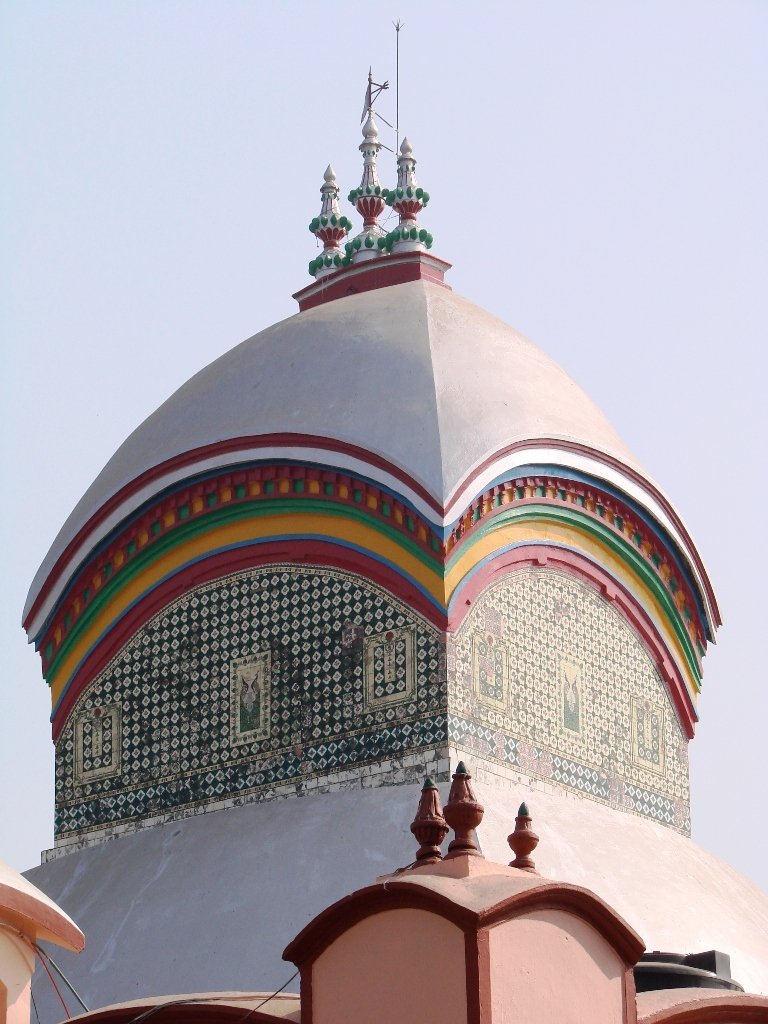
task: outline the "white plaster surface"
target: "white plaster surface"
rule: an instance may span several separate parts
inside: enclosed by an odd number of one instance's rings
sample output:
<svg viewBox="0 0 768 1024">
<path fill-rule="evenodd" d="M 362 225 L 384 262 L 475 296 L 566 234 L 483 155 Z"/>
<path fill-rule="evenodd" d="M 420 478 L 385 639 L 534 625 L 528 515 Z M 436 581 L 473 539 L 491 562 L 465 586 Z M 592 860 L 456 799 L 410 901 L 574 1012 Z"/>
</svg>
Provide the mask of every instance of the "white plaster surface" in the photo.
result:
<svg viewBox="0 0 768 1024">
<path fill-rule="evenodd" d="M 380 455 L 416 479 L 442 506 L 471 469 L 509 443 L 540 437 L 578 441 L 638 468 L 634 459 L 595 404 L 554 361 L 507 324 L 445 288 L 423 280 L 347 297 L 317 307 L 269 327 L 225 354 L 190 379 L 121 445 L 69 516 L 38 571 L 29 594 L 24 616 L 58 557 L 81 528 L 109 497 L 147 470 L 179 454 L 223 440 L 252 435 L 287 432 L 335 438 Z"/>
<path fill-rule="evenodd" d="M 412 860 L 416 847 L 408 828 L 418 802 L 419 786 L 393 786 L 250 804 L 158 826 L 62 857 L 29 872 L 29 878 L 65 908 L 84 929 L 89 944 L 81 955 L 60 954 L 59 961 L 91 1007 L 152 994 L 191 991 L 269 991 L 284 984 L 294 969 L 280 960 L 283 948 L 311 918 L 335 900 Z M 683 836 L 651 822 L 574 796 L 534 788 L 476 785 L 486 814 L 478 833 L 485 855 L 504 864 L 512 858 L 506 843 L 520 800 L 527 800 L 541 841 L 534 857 L 542 874 L 593 889 L 638 931 L 649 948 L 689 953 L 717 947 L 731 956 L 733 975 L 750 992 L 768 993 L 768 897 L 742 876 Z M 45 980 L 38 977 L 34 993 L 46 1021 L 59 1019 Z"/>
</svg>

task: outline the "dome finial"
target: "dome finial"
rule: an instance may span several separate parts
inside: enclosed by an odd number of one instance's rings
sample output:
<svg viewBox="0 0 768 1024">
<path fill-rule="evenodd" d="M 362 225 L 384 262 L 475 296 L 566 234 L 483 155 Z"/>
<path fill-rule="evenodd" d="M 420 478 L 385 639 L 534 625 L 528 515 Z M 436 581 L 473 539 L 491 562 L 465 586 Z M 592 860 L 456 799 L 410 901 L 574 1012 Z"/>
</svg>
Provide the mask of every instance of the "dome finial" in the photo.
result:
<svg viewBox="0 0 768 1024">
<path fill-rule="evenodd" d="M 455 836 L 448 848 L 448 858 L 464 855 L 482 856 L 473 833 L 483 819 L 484 808 L 477 800 L 471 782 L 471 777 L 463 761 L 460 761 L 453 776 L 448 800 L 442 812 L 448 825 L 454 830 Z"/>
<path fill-rule="evenodd" d="M 539 838 L 532 828 L 532 820 L 526 803 L 522 802 L 515 820 L 515 829 L 508 837 L 508 843 L 516 857 L 509 866 L 535 873 L 535 862 L 531 859 L 530 855 L 538 845 Z"/>
<path fill-rule="evenodd" d="M 410 827 L 412 833 L 420 844 L 415 860 L 418 866 L 435 863 L 442 859 L 440 847 L 448 831 L 448 826 L 443 815 L 438 790 L 431 778 L 427 777 L 423 786 L 416 816 Z"/>
<path fill-rule="evenodd" d="M 383 145 L 378 141 L 378 126 L 374 117 L 373 102 L 375 98 L 388 84 L 380 86 L 373 84 L 371 70 L 369 69 L 365 106 L 363 113 L 363 142 L 358 146 L 363 156 L 363 171 L 360 186 L 349 193 L 348 200 L 353 203 L 363 219 L 363 229 L 345 248 L 348 255 L 355 263 L 380 256 L 378 244 L 380 238 L 384 238 L 385 233 L 378 223 L 378 219 L 385 206 L 386 189 L 381 188 L 377 167 L 377 156 Z"/>
<path fill-rule="evenodd" d="M 341 215 L 338 201 L 339 189 L 334 169 L 329 164 L 324 173 L 324 182 L 320 190 L 322 198 L 320 214 L 311 221 L 309 229 L 323 244 L 323 253 L 309 263 L 309 271 L 312 276 L 319 278 L 332 273 L 341 267 L 344 257 L 339 245 L 352 226 L 348 218 Z"/>
<path fill-rule="evenodd" d="M 398 213 L 400 220 L 399 226 L 387 235 L 385 244 L 388 250 L 396 253 L 401 252 L 424 251 L 432 246 L 432 235 L 418 225 L 417 216 L 429 201 L 429 194 L 418 185 L 415 174 L 416 161 L 413 155 L 413 148 L 405 136 L 400 146 L 400 154 L 397 160 L 398 169 L 397 188 L 388 192 L 386 202 Z"/>
</svg>

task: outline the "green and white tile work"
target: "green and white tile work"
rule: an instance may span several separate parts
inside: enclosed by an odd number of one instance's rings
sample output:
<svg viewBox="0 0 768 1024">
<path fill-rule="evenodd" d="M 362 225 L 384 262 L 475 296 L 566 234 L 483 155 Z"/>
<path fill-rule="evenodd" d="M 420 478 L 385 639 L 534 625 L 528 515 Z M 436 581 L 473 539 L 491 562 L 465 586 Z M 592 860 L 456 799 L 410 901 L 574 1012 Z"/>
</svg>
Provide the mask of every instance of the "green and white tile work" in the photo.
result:
<svg viewBox="0 0 768 1024">
<path fill-rule="evenodd" d="M 443 781 L 449 777 L 448 747 L 462 752 L 483 779 L 554 786 L 654 819 L 685 833 L 689 830 L 687 744 L 664 685 L 645 648 L 621 615 L 591 587 L 552 569 L 519 569 L 487 589 L 475 602 L 458 632 L 447 637 L 381 588 L 354 574 L 296 564 L 250 569 L 198 587 L 163 610 L 134 636 L 79 700 L 56 746 L 56 853 L 161 821 L 240 803 L 337 789 L 417 782 L 427 773 Z"/>
<path fill-rule="evenodd" d="M 447 779 L 447 731 L 444 639 L 435 628 L 383 590 L 355 575 L 324 569 L 283 565 L 245 571 L 197 588 L 162 611 L 129 642 L 81 698 L 56 745 L 57 847 L 93 841 L 151 822 L 248 800 L 301 795 L 320 789 L 420 781 L 427 770 Z"/>
<path fill-rule="evenodd" d="M 593 588 L 568 575 L 548 568 L 518 570 L 488 588 L 478 599 L 447 649 L 449 689 L 449 730 L 451 747 L 466 753 L 473 763 L 483 762 L 483 777 L 526 778 L 580 792 L 590 798 L 652 818 L 687 834 L 690 829 L 687 743 L 663 680 L 639 638 L 618 611 Z"/>
</svg>

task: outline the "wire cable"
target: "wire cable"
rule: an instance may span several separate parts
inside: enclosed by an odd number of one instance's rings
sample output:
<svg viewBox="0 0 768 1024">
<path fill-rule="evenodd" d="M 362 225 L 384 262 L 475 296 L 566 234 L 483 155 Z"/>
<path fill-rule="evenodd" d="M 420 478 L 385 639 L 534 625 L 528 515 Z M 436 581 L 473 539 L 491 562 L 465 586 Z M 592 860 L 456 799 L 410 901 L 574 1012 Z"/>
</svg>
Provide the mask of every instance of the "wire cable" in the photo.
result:
<svg viewBox="0 0 768 1024">
<path fill-rule="evenodd" d="M 85 1012 L 90 1012 L 89 1008 L 62 970 L 50 954 L 35 943 L 35 947 L 41 958 L 45 958 L 54 969 L 80 1004 Z"/>
<path fill-rule="evenodd" d="M 37 1009 L 36 1002 L 34 996 L 34 994 L 30 991 L 31 998 L 32 1004 L 38 1024 L 40 1024 L 40 1020 L 39 1013 Z"/>
<path fill-rule="evenodd" d="M 198 1004 L 203 1004 L 215 1002 L 239 1002 L 254 998 L 262 993 L 246 994 L 237 995 L 205 996 L 198 996 L 179 999 L 157 1004 L 134 1017 L 126 1024 L 141 1024 L 149 1018 L 167 1007 Z M 299 974 L 298 969 L 282 986 L 273 992 L 245 1014 L 242 1020 L 247 1019 L 250 1015 L 285 989 Z"/>
<path fill-rule="evenodd" d="M 299 973 L 298 969 L 282 986 L 246 1013 L 238 1024 L 242 1024 L 242 1022 L 248 1019 L 251 1015 L 285 989 L 290 982 L 294 980 Z"/>
<path fill-rule="evenodd" d="M 72 1016 L 56 983 L 56 981 L 51 972 L 44 958 L 40 956 L 40 960 L 64 1009 L 65 1014 L 68 1019 Z M 36 945 L 32 943 L 33 947 L 37 949 Z"/>
</svg>

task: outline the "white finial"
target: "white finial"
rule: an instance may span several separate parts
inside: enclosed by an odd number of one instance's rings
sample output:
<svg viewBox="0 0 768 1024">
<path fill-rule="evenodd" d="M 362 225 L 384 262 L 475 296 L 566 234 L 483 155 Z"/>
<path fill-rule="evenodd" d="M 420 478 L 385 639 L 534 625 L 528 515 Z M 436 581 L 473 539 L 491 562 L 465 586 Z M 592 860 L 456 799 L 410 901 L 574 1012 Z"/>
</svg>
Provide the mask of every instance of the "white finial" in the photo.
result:
<svg viewBox="0 0 768 1024">
<path fill-rule="evenodd" d="M 377 166 L 377 157 L 382 146 L 378 139 L 378 127 L 372 110 L 369 104 L 365 122 L 362 129 L 363 139 L 359 149 L 363 157 L 363 171 L 360 186 L 349 193 L 349 201 L 353 203 L 363 219 L 363 230 L 345 246 L 348 257 L 355 263 L 375 258 L 381 255 L 379 240 L 384 238 L 385 233 L 378 223 L 378 219 L 384 208 L 386 191 L 381 188 Z M 369 93 L 371 86 L 369 73 Z"/>
<path fill-rule="evenodd" d="M 372 111 L 371 111 L 362 129 L 362 133 L 366 143 L 371 144 L 371 143 L 378 144 L 378 128 Z"/>
<path fill-rule="evenodd" d="M 336 175 L 332 165 L 329 164 L 324 173 L 324 181 L 328 184 L 332 184 L 336 187 Z"/>
<path fill-rule="evenodd" d="M 400 152 L 403 156 L 408 157 L 412 157 L 413 150 L 411 144 L 405 136 L 400 146 Z"/>
</svg>

